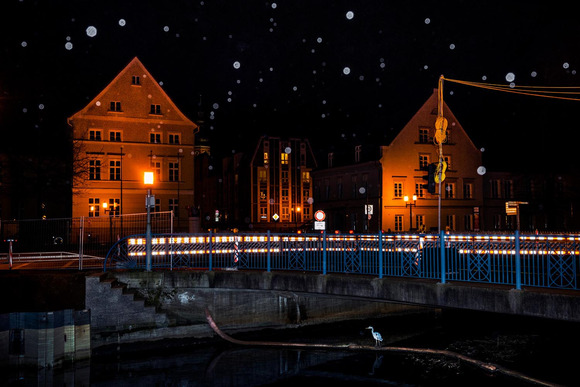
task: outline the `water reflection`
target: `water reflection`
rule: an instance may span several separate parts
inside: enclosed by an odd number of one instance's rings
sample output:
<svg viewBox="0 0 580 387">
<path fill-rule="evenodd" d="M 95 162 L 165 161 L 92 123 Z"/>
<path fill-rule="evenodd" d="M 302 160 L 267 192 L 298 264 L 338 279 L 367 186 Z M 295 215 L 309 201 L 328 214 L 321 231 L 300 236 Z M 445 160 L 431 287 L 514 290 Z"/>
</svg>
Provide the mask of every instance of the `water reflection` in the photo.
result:
<svg viewBox="0 0 580 387">
<path fill-rule="evenodd" d="M 3 376 L 8 385 L 21 386 L 242 386 L 298 386 L 302 384 L 331 383 L 335 386 L 403 385 L 466 385 L 523 386 L 530 385 L 520 379 L 491 373 L 455 359 L 418 354 L 366 351 L 269 347 L 235 346 L 221 340 L 196 346 L 165 347 L 150 351 L 128 351 L 113 349 L 111 354 L 99 353 L 83 360 L 87 343 L 83 339 L 89 330 L 81 313 L 76 316 L 72 311 L 0 315 L 0 356 Z M 577 325 L 547 324 L 531 324 L 527 318 L 525 328 L 518 319 L 499 320 L 481 319 L 479 314 L 471 321 L 462 316 L 434 330 L 426 330 L 425 326 L 435 327 L 435 322 L 422 319 L 388 319 L 371 322 L 383 332 L 385 345 L 410 346 L 426 348 L 449 348 L 492 363 L 500 363 L 544 380 L 554 380 L 566 385 L 572 378 L 574 358 L 566 357 L 563 350 L 573 337 Z M 283 332 L 246 333 L 244 339 L 257 339 L 283 342 L 352 343 L 373 346 L 375 341 L 365 329 L 369 321 L 352 321 L 324 327 L 314 327 L 310 330 L 290 330 Z"/>
</svg>

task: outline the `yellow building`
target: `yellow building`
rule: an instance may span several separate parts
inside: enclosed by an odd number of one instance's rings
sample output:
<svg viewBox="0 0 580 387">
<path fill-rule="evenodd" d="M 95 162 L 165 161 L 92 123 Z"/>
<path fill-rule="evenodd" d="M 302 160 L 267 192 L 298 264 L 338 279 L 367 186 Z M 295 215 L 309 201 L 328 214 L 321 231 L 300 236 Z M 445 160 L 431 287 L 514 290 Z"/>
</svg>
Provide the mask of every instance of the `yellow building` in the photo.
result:
<svg viewBox="0 0 580 387">
<path fill-rule="evenodd" d="M 88 105 L 67 120 L 73 131 L 74 148 L 72 217 L 89 216 L 117 215 L 145 212 L 146 188 L 143 181 L 144 171 L 153 171 L 155 176 L 152 192 L 155 197 L 155 211 L 174 211 L 177 221 L 178 231 L 187 227 L 188 209 L 194 205 L 194 140 L 198 127 L 179 110 L 139 60 L 136 56 Z"/>
<path fill-rule="evenodd" d="M 428 231 L 446 230 L 459 231 L 475 231 L 480 229 L 480 211 L 483 203 L 482 190 L 482 176 L 477 172 L 482 163 L 481 151 L 477 149 L 447 105 L 443 103 L 443 115 L 448 121 L 447 138 L 443 145 L 443 155 L 447 165 L 444 181 L 441 182 L 441 203 L 439 203 L 439 184 L 435 184 L 436 191 L 430 194 L 425 186 L 428 182 L 424 178 L 428 173 L 429 164 L 436 163 L 439 158 L 439 147 L 433 141 L 438 110 L 438 97 L 436 89 L 433 94 L 417 112 L 388 146 L 381 147 L 381 160 L 383 172 L 382 214 L 383 230 L 402 231 L 421 229 Z"/>
</svg>

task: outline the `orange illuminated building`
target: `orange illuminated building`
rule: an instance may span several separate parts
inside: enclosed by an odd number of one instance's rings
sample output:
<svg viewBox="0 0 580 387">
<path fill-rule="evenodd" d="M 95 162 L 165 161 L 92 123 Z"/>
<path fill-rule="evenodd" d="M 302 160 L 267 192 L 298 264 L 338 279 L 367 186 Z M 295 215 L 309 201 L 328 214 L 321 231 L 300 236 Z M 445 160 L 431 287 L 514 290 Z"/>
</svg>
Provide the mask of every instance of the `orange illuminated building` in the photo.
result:
<svg viewBox="0 0 580 387">
<path fill-rule="evenodd" d="M 74 155 L 72 217 L 115 215 L 145 212 L 145 202 L 146 188 L 143 181 L 144 171 L 153 171 L 155 178 L 151 191 L 155 197 L 155 211 L 173 211 L 177 221 L 178 230 L 187 227 L 188 210 L 194 206 L 194 139 L 199 127 L 181 112 L 138 59 L 134 58 L 88 105 L 67 120 L 73 131 Z"/>
<path fill-rule="evenodd" d="M 382 146 L 381 159 L 383 174 L 382 182 L 383 230 L 398 231 L 420 230 L 435 231 L 439 229 L 454 231 L 479 231 L 482 227 L 480 215 L 483 203 L 482 153 L 473 143 L 447 105 L 443 102 L 443 114 L 448 122 L 446 139 L 443 144 L 443 157 L 447 164 L 444 179 L 441 183 L 441 192 L 438 183 L 433 194 L 428 191 L 424 177 L 428 175 L 428 165 L 439 161 L 439 147 L 433 140 L 435 133 L 435 124 L 438 113 L 438 94 L 436 89 L 432 95 L 417 112 L 388 146 Z M 441 197 L 441 209 L 439 212 L 439 197 Z"/>
</svg>

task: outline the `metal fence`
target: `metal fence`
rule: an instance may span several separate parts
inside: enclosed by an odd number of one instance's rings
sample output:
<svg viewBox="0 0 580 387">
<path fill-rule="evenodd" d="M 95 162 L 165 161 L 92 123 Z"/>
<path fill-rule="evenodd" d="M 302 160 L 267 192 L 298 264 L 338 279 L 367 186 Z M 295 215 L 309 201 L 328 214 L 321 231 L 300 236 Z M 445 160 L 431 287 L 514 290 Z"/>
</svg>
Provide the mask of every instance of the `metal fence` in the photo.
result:
<svg viewBox="0 0 580 387">
<path fill-rule="evenodd" d="M 55 266 L 62 266 L 60 261 L 73 259 L 78 261 L 77 265 L 71 264 L 71 268 L 83 268 L 83 260 L 101 261 L 101 268 L 102 263 L 112 245 L 127 236 L 145 232 L 147 222 L 146 213 L 139 213 L 113 216 L 67 218 L 36 220 L 1 220 L 0 225 L 0 239 L 3 244 L 0 251 L 0 260 L 6 262 L 11 254 L 14 263 L 21 262 L 28 262 L 42 260 L 46 262 L 50 260 L 55 261 Z M 159 233 L 173 233 L 174 214 L 170 211 L 154 213 L 151 217 L 152 232 Z"/>
<path fill-rule="evenodd" d="M 176 234 L 154 235 L 151 244 L 152 268 L 175 269 L 195 269 L 214 270 L 218 269 L 295 270 L 328 273 L 338 273 L 434 279 L 444 282 L 453 281 L 511 285 L 519 289 L 523 286 L 572 289 L 578 289 L 580 246 L 580 235 L 521 235 L 517 232 L 511 235 L 400 234 L 353 235 L 315 234 L 190 234 Z M 120 269 L 137 269 L 146 267 L 146 235 L 135 235 L 118 241 L 110 250 L 103 270 Z"/>
</svg>

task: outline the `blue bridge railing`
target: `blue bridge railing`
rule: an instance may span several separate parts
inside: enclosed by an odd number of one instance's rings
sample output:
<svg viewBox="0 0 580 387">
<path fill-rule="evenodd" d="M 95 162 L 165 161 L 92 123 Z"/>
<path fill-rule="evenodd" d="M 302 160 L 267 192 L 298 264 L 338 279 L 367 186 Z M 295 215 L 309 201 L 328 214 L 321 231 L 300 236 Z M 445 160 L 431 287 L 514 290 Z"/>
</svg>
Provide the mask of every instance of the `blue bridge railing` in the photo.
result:
<svg viewBox="0 0 580 387">
<path fill-rule="evenodd" d="M 181 270 L 186 269 L 221 270 L 292 270 L 318 272 L 323 274 L 332 273 L 358 274 L 363 275 L 434 279 L 444 283 L 448 281 L 472 282 L 513 286 L 518 289 L 524 286 L 578 290 L 578 274 L 580 251 L 580 235 L 524 235 L 517 232 L 511 235 L 457 234 L 380 234 L 337 235 L 333 234 L 211 233 L 201 234 L 154 234 L 151 240 L 151 260 L 153 269 Z M 120 240 L 110 249 L 104 264 L 104 270 L 133 269 L 146 269 L 146 235 L 131 235 Z"/>
</svg>

